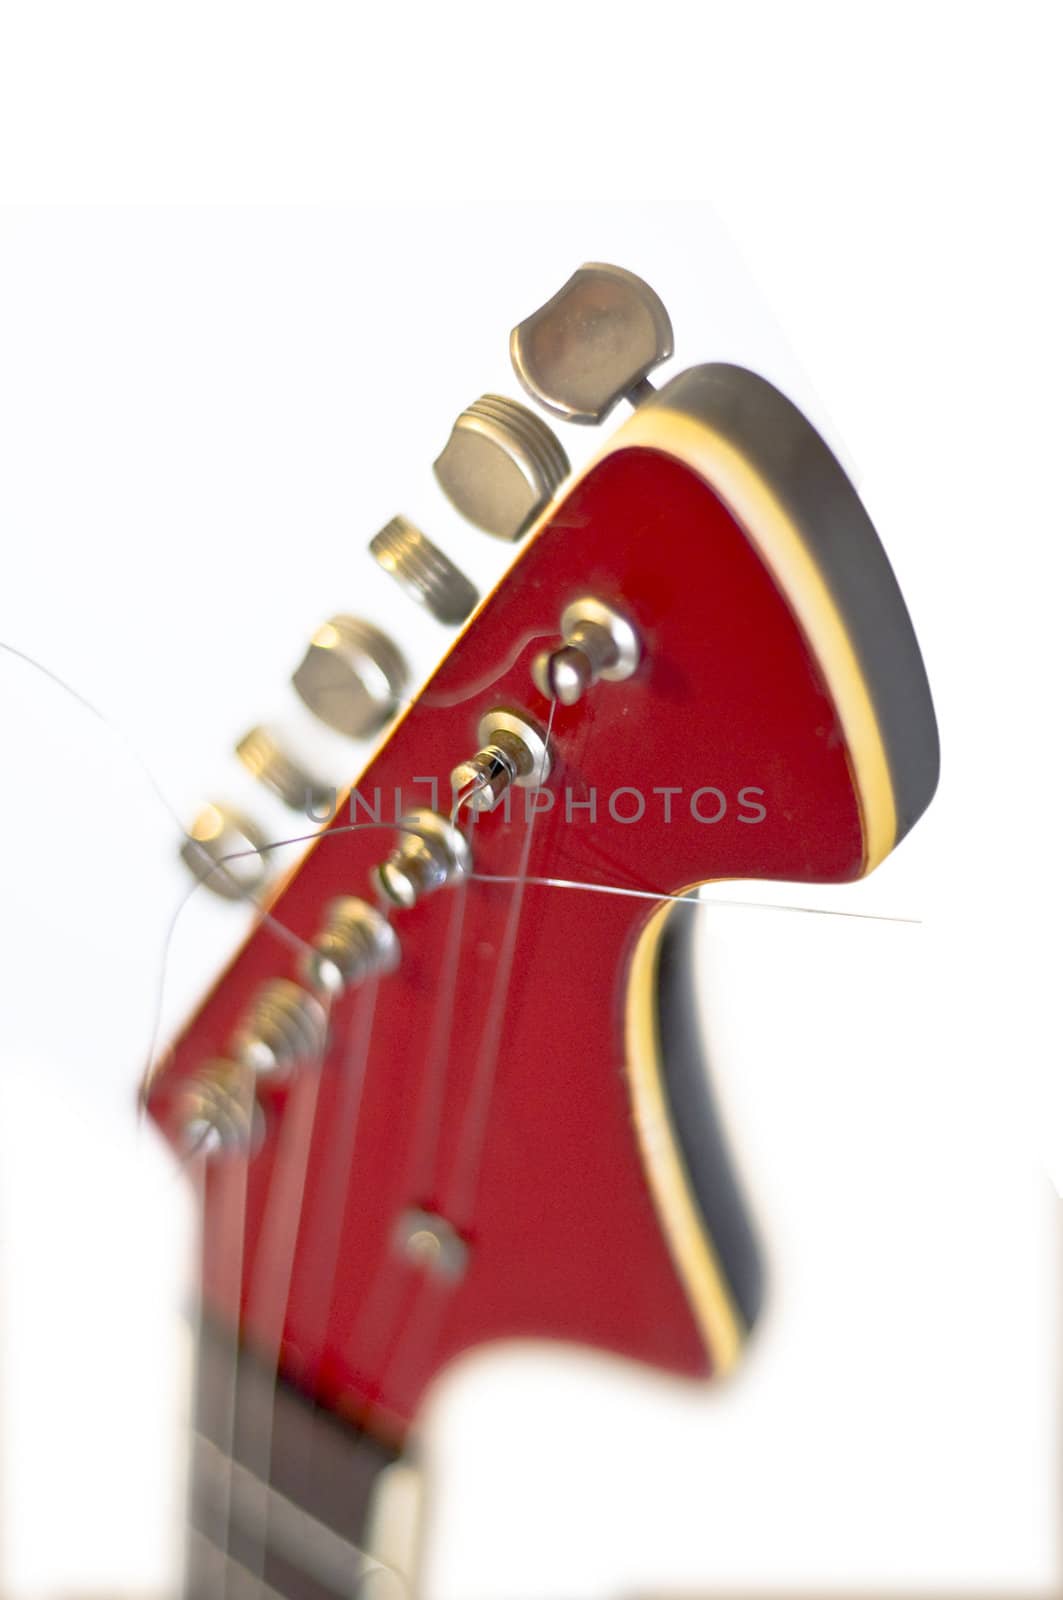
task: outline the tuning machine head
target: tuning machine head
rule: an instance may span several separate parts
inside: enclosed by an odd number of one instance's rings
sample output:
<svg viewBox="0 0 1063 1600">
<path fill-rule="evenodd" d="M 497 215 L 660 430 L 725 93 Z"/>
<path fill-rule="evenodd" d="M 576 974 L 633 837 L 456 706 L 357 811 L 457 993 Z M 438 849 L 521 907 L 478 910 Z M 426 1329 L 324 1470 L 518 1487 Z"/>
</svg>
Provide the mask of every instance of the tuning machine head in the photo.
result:
<svg viewBox="0 0 1063 1600">
<path fill-rule="evenodd" d="M 186 1157 L 252 1154 L 261 1140 L 264 1130 L 264 1119 L 256 1098 L 253 1070 L 245 1064 L 225 1058 L 217 1058 L 204 1063 L 183 1084 L 177 1098 L 175 1124 L 179 1145 Z"/>
<path fill-rule="evenodd" d="M 545 409 L 569 421 L 587 424 L 600 423 L 622 397 L 636 404 L 652 389 L 646 375 L 673 354 L 673 332 L 667 310 L 653 289 L 633 273 L 609 264 L 589 263 L 579 268 L 557 293 L 513 330 L 510 341 L 511 364 L 524 388 Z"/>
<path fill-rule="evenodd" d="M 210 802 L 202 807 L 190 826 L 180 852 L 183 862 L 203 884 L 219 897 L 231 901 L 252 897 L 265 886 L 268 876 L 266 850 L 269 842 L 266 835 L 250 818 L 233 808 L 217 802 Z"/>
<path fill-rule="evenodd" d="M 462 623 L 475 607 L 479 598 L 476 588 L 444 553 L 418 528 L 405 517 L 397 514 L 370 541 L 370 552 L 381 567 L 392 575 L 411 596 L 422 604 L 441 623 L 455 625 Z"/>
<path fill-rule="evenodd" d="M 511 542 L 519 538 L 551 500 L 571 468 L 564 450 L 547 425 L 526 407 L 503 396 L 489 394 L 481 397 L 459 415 L 444 449 L 434 463 L 435 477 L 455 508 L 482 530 Z"/>
<path fill-rule="evenodd" d="M 266 726 L 256 725 L 237 742 L 234 753 L 247 771 L 273 793 L 290 809 L 315 815 L 335 797 L 335 792 L 317 778 L 288 751 L 277 734 Z"/>
<path fill-rule="evenodd" d="M 324 922 L 303 960 L 302 974 L 315 989 L 334 996 L 374 975 L 392 972 L 398 964 L 400 953 L 397 936 L 389 921 L 381 912 L 359 897 L 342 895 L 327 906 Z"/>
<path fill-rule="evenodd" d="M 256 994 L 232 1041 L 233 1054 L 236 1060 L 259 1076 L 282 1078 L 296 1061 L 319 1062 L 327 1043 L 328 1013 L 321 1000 L 308 989 L 290 979 L 276 978 L 266 982 Z"/>
<path fill-rule="evenodd" d="M 292 675 L 292 684 L 305 705 L 330 729 L 351 738 L 364 738 L 376 733 L 394 713 L 408 683 L 408 670 L 401 652 L 383 632 L 366 621 L 347 615 L 335 615 L 315 631 L 303 661 Z"/>
</svg>

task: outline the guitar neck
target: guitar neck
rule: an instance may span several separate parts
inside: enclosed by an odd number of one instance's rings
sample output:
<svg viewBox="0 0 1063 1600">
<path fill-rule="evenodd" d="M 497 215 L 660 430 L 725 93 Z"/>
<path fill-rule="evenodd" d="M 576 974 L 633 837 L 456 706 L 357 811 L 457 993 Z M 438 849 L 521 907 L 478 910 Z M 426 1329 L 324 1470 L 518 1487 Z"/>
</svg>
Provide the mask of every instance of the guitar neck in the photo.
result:
<svg viewBox="0 0 1063 1600">
<path fill-rule="evenodd" d="M 231 1600 L 234 1595 L 260 1596 L 272 1590 L 290 1600 L 332 1600 L 352 1594 L 375 1560 L 366 1552 L 381 1475 L 397 1460 L 396 1451 L 372 1435 L 319 1407 L 245 1349 L 237 1352 L 231 1334 L 206 1321 L 200 1335 L 199 1372 L 191 1479 L 187 1594 L 203 1600 Z"/>
</svg>

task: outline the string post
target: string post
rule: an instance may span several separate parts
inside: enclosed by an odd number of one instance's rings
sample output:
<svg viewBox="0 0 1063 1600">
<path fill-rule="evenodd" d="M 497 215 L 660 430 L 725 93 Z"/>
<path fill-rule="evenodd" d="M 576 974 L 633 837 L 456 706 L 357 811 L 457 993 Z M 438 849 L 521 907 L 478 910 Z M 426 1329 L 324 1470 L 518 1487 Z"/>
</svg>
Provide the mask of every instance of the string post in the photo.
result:
<svg viewBox="0 0 1063 1600">
<path fill-rule="evenodd" d="M 600 681 L 622 681 L 634 674 L 641 658 L 640 640 L 632 624 L 615 607 L 593 596 L 583 596 L 566 607 L 560 619 L 561 647 L 538 653 L 533 661 L 531 671 L 534 685 L 547 700 L 567 706 L 575 705 L 593 685 Z"/>
<path fill-rule="evenodd" d="M 232 1047 L 236 1059 L 258 1076 L 283 1077 L 296 1061 L 321 1059 L 327 1040 L 328 1014 L 320 999 L 300 984 L 288 979 L 272 979 L 261 987 L 233 1038 Z"/>
<path fill-rule="evenodd" d="M 257 1144 L 263 1131 L 262 1113 L 255 1100 L 253 1072 L 248 1066 L 230 1059 L 216 1058 L 206 1062 L 186 1079 L 177 1098 L 176 1112 L 177 1142 L 186 1159 L 200 1154 L 211 1156 L 232 1153 L 249 1154 Z"/>
<path fill-rule="evenodd" d="M 474 811 L 492 811 L 511 786 L 539 787 L 549 774 L 551 763 L 547 738 L 542 729 L 522 712 L 496 708 L 481 718 L 477 732 L 481 747 L 474 755 L 454 768 L 451 774 L 451 783 L 455 796 L 455 816 L 463 805 Z"/>
<path fill-rule="evenodd" d="M 344 896 L 333 900 L 326 909 L 324 924 L 302 959 L 302 975 L 311 986 L 333 996 L 364 981 L 371 976 L 384 974 L 397 968 L 400 957 L 399 942 L 394 929 L 385 915 L 360 897 Z"/>
<path fill-rule="evenodd" d="M 410 909 L 424 896 L 465 879 L 472 869 L 472 856 L 467 840 L 450 819 L 428 809 L 418 809 L 403 817 L 399 824 L 399 841 L 389 857 L 375 870 L 376 885 L 386 900 L 402 909 Z"/>
</svg>

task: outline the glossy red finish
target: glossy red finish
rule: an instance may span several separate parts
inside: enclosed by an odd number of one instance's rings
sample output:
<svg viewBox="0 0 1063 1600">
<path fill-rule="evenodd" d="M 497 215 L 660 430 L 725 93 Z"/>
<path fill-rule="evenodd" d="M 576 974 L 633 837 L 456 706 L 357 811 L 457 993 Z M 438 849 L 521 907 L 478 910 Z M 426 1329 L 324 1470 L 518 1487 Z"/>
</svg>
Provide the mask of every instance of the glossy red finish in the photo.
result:
<svg viewBox="0 0 1063 1600">
<path fill-rule="evenodd" d="M 656 1218 L 633 1131 L 621 1032 L 627 964 L 652 902 L 545 887 L 525 888 L 508 977 L 504 954 L 514 886 L 474 881 L 394 916 L 403 949 L 400 969 L 339 1003 L 315 1106 L 312 1073 L 266 1096 L 271 1112 L 266 1144 L 250 1165 L 242 1289 L 247 1338 L 268 1347 L 283 1317 L 283 1369 L 330 1404 L 401 1434 L 433 1376 L 463 1349 L 494 1339 L 534 1336 L 598 1347 L 677 1373 L 704 1374 L 711 1368 Z M 489 601 L 360 783 L 360 792 L 424 803 L 428 791 L 411 780 L 435 773 L 445 797 L 452 765 L 474 750 L 480 715 L 497 704 L 528 708 L 545 725 L 549 707 L 530 685 L 529 663 L 568 600 L 584 592 L 617 602 L 638 625 L 646 656 L 632 681 L 600 685 L 553 722 L 555 807 L 535 821 L 529 873 L 670 893 L 704 878 L 851 879 L 861 872 L 863 839 L 843 741 L 820 675 L 786 605 L 750 544 L 711 490 L 687 468 L 659 453 L 637 448 L 607 457 L 571 494 Z M 267 926 L 255 932 L 181 1037 L 153 1100 L 165 1126 L 179 1077 L 224 1049 L 255 988 L 268 976 L 295 974 L 296 956 Z M 273 914 L 305 939 L 316 931 L 324 904 L 337 893 L 369 894 L 369 871 L 392 845 L 389 832 L 325 833 L 276 900 Z M 395 1219 L 412 1204 L 438 1209 L 469 1239 L 468 1271 L 458 1284 L 441 1284 L 394 1250 Z M 207 1192 L 207 1294 L 220 1304 L 235 1267 L 242 1163 L 219 1162 Z M 516 874 L 527 830 L 521 794 L 510 817 L 485 815 L 474 828 L 475 868 L 487 874 Z M 726 796 L 726 813 L 713 823 L 693 818 L 689 796 L 709 786 Z M 646 797 L 639 821 L 616 820 L 608 798 L 623 787 Z M 474 1104 L 486 1110 L 481 1161 L 469 1148 Z M 597 821 L 581 808 L 566 820 L 564 789 L 578 802 L 597 790 Z M 746 788 L 762 789 L 763 821 L 737 797 Z M 498 1050 L 489 1029 L 493 1002 L 503 1006 Z M 290 1275 L 283 1236 L 299 1226 Z M 667 822 L 661 787 L 679 788 Z M 720 810 L 716 795 L 699 798 L 703 817 Z M 631 793 L 615 803 L 622 816 L 639 808 Z M 300 1125 L 311 1133 L 309 1160 L 300 1146 Z"/>
</svg>

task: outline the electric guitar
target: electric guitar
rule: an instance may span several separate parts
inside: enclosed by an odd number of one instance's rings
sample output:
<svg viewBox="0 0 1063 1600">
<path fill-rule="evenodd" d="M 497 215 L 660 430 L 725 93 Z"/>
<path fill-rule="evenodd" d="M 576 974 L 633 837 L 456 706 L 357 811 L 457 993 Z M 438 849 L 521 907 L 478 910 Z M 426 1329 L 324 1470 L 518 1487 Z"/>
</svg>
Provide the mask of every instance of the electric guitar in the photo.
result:
<svg viewBox="0 0 1063 1600">
<path fill-rule="evenodd" d="M 530 405 L 486 395 L 461 414 L 435 467 L 440 484 L 472 522 L 523 547 L 504 579 L 484 600 L 420 530 L 398 517 L 373 542 L 375 558 L 439 618 L 462 628 L 436 672 L 411 696 L 401 651 L 367 620 L 345 615 L 324 622 L 292 676 L 296 694 L 336 741 L 384 735 L 350 789 L 337 792 L 263 727 L 240 743 L 241 761 L 299 812 L 312 841 L 295 869 L 268 887 L 269 839 L 251 819 L 214 803 L 191 825 L 184 855 L 209 888 L 230 898 L 266 893 L 254 930 L 150 1075 L 145 1100 L 203 1188 L 203 1313 L 188 1585 L 191 1596 L 413 1594 L 416 1563 L 406 1539 L 418 1417 L 432 1380 L 464 1350 L 512 1337 L 570 1341 L 697 1381 L 724 1376 L 739 1362 L 762 1305 L 762 1269 L 754 1220 L 730 1158 L 694 1022 L 689 953 L 699 885 L 740 878 L 845 884 L 873 871 L 929 805 L 939 773 L 935 718 L 916 639 L 885 553 L 851 483 L 807 419 L 767 381 L 734 365 L 698 365 L 654 389 L 647 375 L 673 351 L 667 311 L 634 274 L 592 263 L 512 333 L 515 372 L 539 411 L 594 426 L 624 401 L 635 409 L 573 482 L 559 440 Z"/>
</svg>

